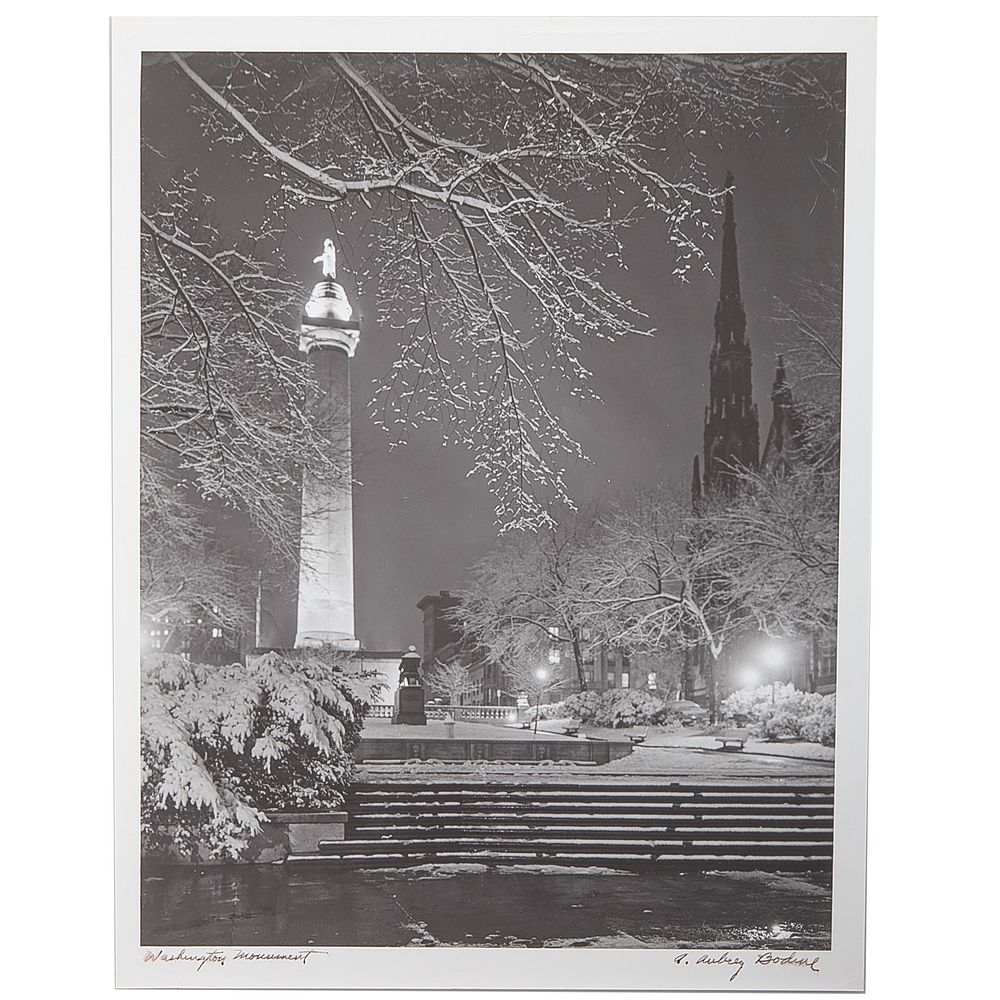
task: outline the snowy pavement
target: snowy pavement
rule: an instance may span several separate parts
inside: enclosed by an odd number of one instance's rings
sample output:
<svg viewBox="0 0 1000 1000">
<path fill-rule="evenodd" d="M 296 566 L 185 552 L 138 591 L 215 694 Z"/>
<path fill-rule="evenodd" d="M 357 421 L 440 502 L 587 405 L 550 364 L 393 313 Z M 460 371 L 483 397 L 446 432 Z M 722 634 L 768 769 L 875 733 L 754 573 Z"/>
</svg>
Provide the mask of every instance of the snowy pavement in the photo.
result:
<svg viewBox="0 0 1000 1000">
<path fill-rule="evenodd" d="M 587 737 L 617 740 L 625 739 L 625 734 L 646 730 L 646 739 L 640 746 L 644 748 L 665 747 L 680 749 L 706 749 L 717 751 L 719 744 L 714 735 L 702 727 L 672 730 L 655 727 L 638 727 L 634 729 L 616 729 L 582 726 L 580 732 Z M 835 755 L 834 748 L 799 740 L 768 741 L 751 737 L 746 741 L 745 753 L 833 762 Z"/>
<path fill-rule="evenodd" d="M 143 871 L 141 941 L 144 946 L 278 946 L 567 947 L 828 949 L 831 921 L 830 876 L 765 874 L 760 872 L 671 874 L 660 872 L 623 873 L 604 869 L 569 870 L 550 865 L 501 869 L 469 864 L 371 870 L 327 870 L 266 866 L 182 867 Z"/>
<path fill-rule="evenodd" d="M 453 739 L 479 741 L 484 740 L 523 741 L 536 739 L 540 741 L 563 741 L 571 738 L 556 732 L 546 731 L 541 725 L 537 734 L 530 729 L 506 726 L 501 723 L 457 721 L 453 724 L 453 732 L 449 735 L 444 722 L 430 719 L 425 726 L 391 724 L 390 719 L 365 719 L 362 737 L 368 739 L 438 740 Z M 624 736 L 619 735 L 618 740 L 624 740 Z"/>
<path fill-rule="evenodd" d="M 721 750 L 716 739 L 703 728 L 673 730 L 648 727 L 646 739 L 629 755 L 601 766 L 566 761 L 519 764 L 507 762 L 424 762 L 404 764 L 379 764 L 369 761 L 359 767 L 358 778 L 365 781 L 392 778 L 423 780 L 476 777 L 484 780 L 515 783 L 530 775 L 532 781 L 588 780 L 624 776 L 653 780 L 657 778 L 713 780 L 740 778 L 778 779 L 833 778 L 835 749 L 801 741 L 770 742 L 750 738 L 742 751 Z M 533 733 L 498 723 L 456 723 L 456 738 L 532 739 Z M 609 739 L 621 742 L 629 731 L 583 726 L 575 739 Z M 539 730 L 537 740 L 566 740 L 575 738 Z M 425 738 L 436 738 L 429 732 L 435 724 L 429 722 Z M 420 732 L 423 727 L 393 727 Z"/>
</svg>

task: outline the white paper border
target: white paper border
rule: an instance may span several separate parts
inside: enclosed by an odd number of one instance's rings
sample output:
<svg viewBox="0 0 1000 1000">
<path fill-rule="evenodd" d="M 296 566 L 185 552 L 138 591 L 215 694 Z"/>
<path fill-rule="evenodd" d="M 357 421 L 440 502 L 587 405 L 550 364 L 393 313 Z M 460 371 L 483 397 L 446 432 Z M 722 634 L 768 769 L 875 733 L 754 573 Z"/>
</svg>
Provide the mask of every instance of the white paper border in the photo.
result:
<svg viewBox="0 0 1000 1000">
<path fill-rule="evenodd" d="M 747 965 L 732 988 L 742 990 L 862 990 L 864 965 L 872 363 L 875 27 L 874 18 L 125 18 L 112 20 L 112 188 L 114 539 L 116 970 L 119 987 L 262 987 L 723 990 L 730 987 L 722 970 L 673 963 L 677 952 L 667 950 L 334 948 L 305 965 L 237 963 L 231 958 L 220 964 L 146 962 L 139 941 L 139 843 L 138 538 L 138 339 L 139 76 L 141 51 L 425 51 L 846 52 L 848 81 L 844 253 L 844 352 L 837 745 L 832 950 L 819 953 L 821 973 Z"/>
</svg>

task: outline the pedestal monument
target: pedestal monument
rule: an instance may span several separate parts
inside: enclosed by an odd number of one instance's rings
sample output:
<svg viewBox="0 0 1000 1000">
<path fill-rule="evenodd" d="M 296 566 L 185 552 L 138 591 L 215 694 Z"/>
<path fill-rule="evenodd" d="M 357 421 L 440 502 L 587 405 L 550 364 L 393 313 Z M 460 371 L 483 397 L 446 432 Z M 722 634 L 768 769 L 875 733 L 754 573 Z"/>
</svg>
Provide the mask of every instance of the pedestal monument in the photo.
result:
<svg viewBox="0 0 1000 1000">
<path fill-rule="evenodd" d="M 412 644 L 401 660 L 399 668 L 399 684 L 394 697 L 394 709 L 391 722 L 395 725 L 427 725 L 425 708 L 425 694 L 419 674 L 420 656 Z"/>
<path fill-rule="evenodd" d="M 353 310 L 343 286 L 336 282 L 336 253 L 332 240 L 326 239 L 323 253 L 314 260 L 322 264 L 323 280 L 314 286 L 301 320 L 299 349 L 307 355 L 315 385 L 308 404 L 329 446 L 332 459 L 345 465 L 344 483 L 332 484 L 305 470 L 303 477 L 297 616 L 296 647 L 318 646 L 328 643 L 347 649 L 358 649 L 359 643 L 355 636 L 352 491 L 351 484 L 351 429 L 350 364 L 360 340 L 360 322 L 352 320 Z"/>
</svg>

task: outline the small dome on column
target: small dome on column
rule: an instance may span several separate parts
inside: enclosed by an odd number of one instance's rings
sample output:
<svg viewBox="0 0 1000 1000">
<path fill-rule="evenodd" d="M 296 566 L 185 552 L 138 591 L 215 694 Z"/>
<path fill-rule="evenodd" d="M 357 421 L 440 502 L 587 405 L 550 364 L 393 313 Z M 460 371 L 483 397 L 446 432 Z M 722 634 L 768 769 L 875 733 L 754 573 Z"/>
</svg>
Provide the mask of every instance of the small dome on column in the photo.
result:
<svg viewBox="0 0 1000 1000">
<path fill-rule="evenodd" d="M 315 258 L 314 263 L 321 263 L 324 277 L 315 285 L 302 313 L 299 349 L 308 354 L 313 348 L 336 347 L 346 352 L 349 357 L 353 357 L 360 337 L 360 323 L 352 319 L 353 309 L 344 287 L 336 281 L 336 253 L 332 239 L 325 239 L 323 253 Z"/>
<path fill-rule="evenodd" d="M 324 320 L 350 321 L 353 314 L 353 308 L 343 287 L 339 283 L 327 279 L 315 285 L 310 298 L 304 307 L 304 321 L 319 319 Z"/>
</svg>

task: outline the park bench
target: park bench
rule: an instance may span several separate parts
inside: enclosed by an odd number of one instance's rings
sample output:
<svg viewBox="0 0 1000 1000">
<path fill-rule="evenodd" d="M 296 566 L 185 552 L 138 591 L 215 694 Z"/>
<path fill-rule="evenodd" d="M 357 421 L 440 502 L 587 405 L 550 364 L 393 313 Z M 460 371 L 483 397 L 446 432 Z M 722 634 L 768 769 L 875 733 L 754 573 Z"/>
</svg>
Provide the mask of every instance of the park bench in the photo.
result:
<svg viewBox="0 0 1000 1000">
<path fill-rule="evenodd" d="M 632 745 L 642 744 L 647 739 L 648 730 L 645 729 L 640 732 L 632 733 L 625 733 L 626 737 Z"/>
<path fill-rule="evenodd" d="M 581 722 L 577 720 L 571 720 L 562 726 L 562 732 L 568 736 L 574 736 L 578 735 Z"/>
<path fill-rule="evenodd" d="M 720 732 L 713 737 L 722 745 L 716 749 L 726 750 L 742 750 L 749 735 L 749 731 L 742 729 L 734 729 Z"/>
</svg>

